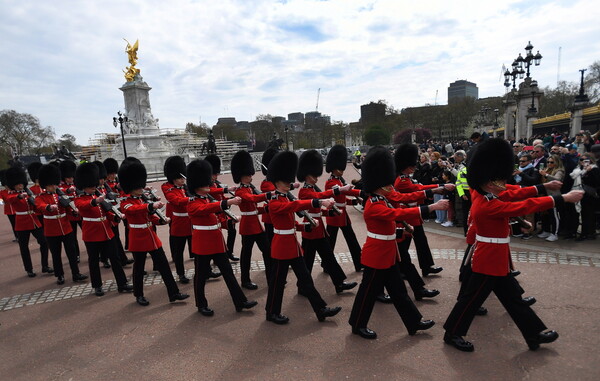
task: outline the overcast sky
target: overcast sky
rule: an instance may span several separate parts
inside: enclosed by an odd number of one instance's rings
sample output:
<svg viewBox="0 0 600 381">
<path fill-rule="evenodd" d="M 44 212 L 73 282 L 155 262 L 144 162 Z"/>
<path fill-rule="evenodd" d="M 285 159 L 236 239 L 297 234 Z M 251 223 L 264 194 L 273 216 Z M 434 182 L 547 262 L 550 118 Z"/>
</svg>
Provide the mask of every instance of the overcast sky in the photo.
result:
<svg viewBox="0 0 600 381">
<path fill-rule="evenodd" d="M 558 53 L 561 46 L 560 80 L 578 81 L 579 70 L 600 59 L 600 7 L 594 0 L 570 1 L 465 1 L 251 0 L 172 0 L 66 1 L 0 0 L 0 108 L 36 115 L 44 126 L 53 126 L 58 137 L 65 133 L 73 134 L 79 144 L 85 144 L 97 132 L 116 132 L 111 118 L 125 106 L 120 88 L 124 84 L 123 69 L 128 65 L 124 37 L 132 43 L 139 39 L 138 66 L 145 81 L 151 86 L 150 99 L 153 113 L 162 128 L 184 128 L 187 122 L 215 124 L 219 117 L 234 117 L 238 120 L 254 120 L 257 114 L 287 115 L 292 112 L 314 111 L 316 105 L 317 89 L 321 88 L 319 110 L 336 121 L 353 122 L 360 118 L 360 105 L 383 99 L 396 108 L 435 104 L 446 104 L 448 83 L 464 78 L 478 84 L 480 97 L 504 95 L 502 64 L 509 66 L 530 40 L 543 57 L 541 66 L 533 68 L 532 74 L 541 87 L 557 85 Z"/>
</svg>

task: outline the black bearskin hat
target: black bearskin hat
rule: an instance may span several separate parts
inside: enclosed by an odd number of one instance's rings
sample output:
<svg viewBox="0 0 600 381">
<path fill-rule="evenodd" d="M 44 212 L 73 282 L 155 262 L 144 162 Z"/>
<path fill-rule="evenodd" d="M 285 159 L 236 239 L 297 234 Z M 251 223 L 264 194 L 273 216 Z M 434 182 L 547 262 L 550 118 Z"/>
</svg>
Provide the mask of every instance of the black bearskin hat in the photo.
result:
<svg viewBox="0 0 600 381">
<path fill-rule="evenodd" d="M 93 163 L 98 166 L 99 172 L 99 179 L 106 179 L 107 175 L 107 170 L 102 161 L 94 161 Z"/>
<path fill-rule="evenodd" d="M 267 176 L 267 169 L 271 160 L 272 160 L 275 155 L 279 152 L 277 149 L 273 148 L 268 148 L 268 149 L 264 151 L 262 157 L 261 161 L 262 165 L 261 166 L 261 170 L 264 176 Z"/>
<path fill-rule="evenodd" d="M 188 164 L 187 169 L 187 183 L 188 189 L 193 193 L 197 188 L 208 187 L 212 184 L 212 176 L 213 170 L 211 165 L 208 161 L 204 160 L 194 160 Z"/>
<path fill-rule="evenodd" d="M 39 170 L 42 166 L 42 162 L 33 162 L 27 166 L 27 171 L 32 182 L 35 182 L 38 178 L 38 174 Z"/>
<path fill-rule="evenodd" d="M 61 173 L 61 179 L 63 180 L 66 178 L 73 178 L 75 175 L 75 171 L 76 173 L 77 166 L 73 161 L 69 160 L 65 160 L 60 162 L 59 166 Z"/>
<path fill-rule="evenodd" d="M 250 176 L 255 174 L 254 164 L 251 156 L 248 152 L 244 150 L 239 150 L 233 157 L 231 161 L 231 171 L 234 183 L 240 183 L 242 176 Z"/>
<path fill-rule="evenodd" d="M 27 186 L 28 182 L 26 174 L 22 167 L 18 166 L 14 166 L 7 169 L 5 173 L 5 184 L 9 189 L 14 189 L 15 185 L 20 184 Z"/>
<path fill-rule="evenodd" d="M 418 161 L 419 153 L 418 148 L 415 144 L 405 143 L 398 146 L 395 152 L 394 157 L 395 164 L 397 173 L 400 173 L 409 167 L 416 166 Z"/>
<path fill-rule="evenodd" d="M 3 186 L 6 185 L 6 180 L 5 176 L 6 170 L 0 170 L 0 182 Z"/>
<path fill-rule="evenodd" d="M 345 146 L 341 145 L 334 145 L 329 151 L 326 158 L 326 171 L 329 173 L 333 172 L 333 170 L 338 170 L 345 171 L 347 163 L 347 150 Z"/>
<path fill-rule="evenodd" d="M 113 158 L 108 158 L 103 161 L 104 166 L 106 169 L 107 174 L 115 174 L 118 172 L 119 166 L 118 162 Z"/>
<path fill-rule="evenodd" d="M 374 191 L 379 188 L 393 184 L 396 176 L 396 171 L 394 159 L 388 149 L 384 147 L 378 146 L 369 150 L 364 161 L 361 166 L 362 171 L 363 189 L 364 191 L 369 193 Z"/>
<path fill-rule="evenodd" d="M 163 170 L 168 182 L 173 184 L 174 180 L 181 178 L 186 175 L 186 165 L 184 159 L 180 156 L 172 156 L 167 158 L 164 164 Z"/>
<path fill-rule="evenodd" d="M 145 166 L 139 162 L 130 162 L 129 164 L 123 165 L 119 168 L 118 174 L 119 180 L 119 184 L 125 193 L 129 194 L 133 190 L 146 187 L 147 173 Z"/>
<path fill-rule="evenodd" d="M 323 160 L 322 155 L 318 152 L 313 149 L 302 152 L 299 161 L 297 177 L 299 181 L 305 181 L 307 175 L 315 177 L 321 176 L 323 172 Z"/>
<path fill-rule="evenodd" d="M 60 170 L 57 165 L 47 164 L 42 166 L 39 170 L 38 174 L 39 184 L 41 188 L 46 188 L 47 185 L 56 185 L 60 184 L 61 179 L 60 178 Z"/>
<path fill-rule="evenodd" d="M 218 155 L 214 154 L 210 154 L 206 156 L 204 160 L 208 161 L 211 164 L 212 168 L 212 173 L 213 175 L 220 174 L 221 172 L 221 161 Z"/>
<path fill-rule="evenodd" d="M 482 194 L 487 193 L 480 188 L 490 181 L 499 180 L 506 181 L 512 176 L 514 169 L 514 154 L 510 144 L 505 140 L 498 138 L 490 138 L 478 144 L 472 156 L 467 169 L 467 180 L 469 187 L 476 190 Z"/>
<path fill-rule="evenodd" d="M 99 182 L 99 170 L 98 166 L 93 163 L 88 162 L 82 164 L 78 166 L 75 172 L 74 181 L 76 188 L 82 190 L 88 187 L 94 187 L 98 186 Z"/>
<path fill-rule="evenodd" d="M 298 157 L 293 151 L 282 151 L 277 153 L 270 162 L 268 167 L 267 180 L 275 184 L 276 181 L 281 181 L 289 183 L 295 182 L 296 173 L 298 168 Z"/>
</svg>

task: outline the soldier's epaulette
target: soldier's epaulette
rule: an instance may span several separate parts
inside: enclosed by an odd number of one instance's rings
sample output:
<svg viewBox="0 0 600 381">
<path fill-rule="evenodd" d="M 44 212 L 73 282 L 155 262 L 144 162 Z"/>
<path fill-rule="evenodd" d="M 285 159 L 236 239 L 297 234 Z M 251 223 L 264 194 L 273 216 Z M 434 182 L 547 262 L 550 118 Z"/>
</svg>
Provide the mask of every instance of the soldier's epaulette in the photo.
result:
<svg viewBox="0 0 600 381">
<path fill-rule="evenodd" d="M 313 188 L 315 187 L 311 184 L 305 183 L 303 187 L 304 188 Z"/>
<path fill-rule="evenodd" d="M 495 195 L 491 193 L 487 193 L 484 197 L 488 200 L 486 201 L 491 201 L 495 198 L 497 197 Z"/>
<path fill-rule="evenodd" d="M 383 196 L 379 195 L 372 195 L 371 198 L 371 202 L 377 202 L 385 200 L 385 198 Z"/>
</svg>

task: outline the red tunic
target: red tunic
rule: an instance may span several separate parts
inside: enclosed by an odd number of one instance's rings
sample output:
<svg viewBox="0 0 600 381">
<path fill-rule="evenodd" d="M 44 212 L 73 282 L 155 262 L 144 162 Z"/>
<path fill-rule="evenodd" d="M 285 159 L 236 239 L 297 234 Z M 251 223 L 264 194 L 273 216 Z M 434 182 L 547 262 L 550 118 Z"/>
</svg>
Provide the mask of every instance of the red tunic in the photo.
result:
<svg viewBox="0 0 600 381">
<path fill-rule="evenodd" d="M 214 214 L 227 208 L 227 201 L 215 202 L 210 202 L 206 196 L 198 196 L 193 200 L 187 205 L 187 209 L 192 225 L 192 253 L 196 255 L 207 255 L 225 253 L 227 249 L 220 226 L 219 218 Z"/>
<path fill-rule="evenodd" d="M 348 199 L 345 194 L 334 195 L 335 205 L 342 211 L 342 215 L 331 216 L 327 216 L 326 219 L 327 225 L 336 226 L 340 227 L 350 225 L 351 223 L 350 219 L 346 211 L 346 205 L 356 205 L 358 201 L 355 199 Z M 332 189 L 335 185 L 340 187 L 346 185 L 342 178 L 338 177 L 332 175 L 327 181 L 325 185 L 325 190 Z M 361 193 L 360 190 L 354 189 L 350 191 L 350 195 L 355 197 L 359 197 Z"/>
<path fill-rule="evenodd" d="M 76 197 L 74 201 L 82 220 L 82 240 L 85 242 L 97 242 L 106 241 L 112 239 L 114 235 L 110 224 L 110 220 L 114 220 L 114 215 L 110 212 L 105 212 L 100 205 L 93 206 L 92 201 L 97 197 L 94 195 L 83 194 L 82 196 Z"/>
<path fill-rule="evenodd" d="M 215 181 L 210 188 L 209 193 L 216 201 L 221 201 L 226 199 L 225 194 L 225 188 L 222 187 L 219 182 Z M 216 213 L 219 220 L 222 228 L 227 229 L 227 216 L 222 212 Z"/>
<path fill-rule="evenodd" d="M 32 185 L 34 186 L 29 187 L 29 188 L 35 196 L 36 196 L 40 195 L 43 191 L 41 187 L 37 184 Z"/>
<path fill-rule="evenodd" d="M 416 180 L 411 179 L 409 175 L 401 175 L 396 178 L 394 185 L 395 190 L 400 193 L 409 193 L 431 189 L 439 187 L 440 186 L 436 184 L 426 185 L 419 184 Z M 420 214 L 419 216 L 413 218 L 409 218 L 406 222 L 413 226 L 418 226 L 422 225 L 423 219 Z M 408 206 L 417 206 L 417 202 L 413 202 L 408 204 Z"/>
<path fill-rule="evenodd" d="M 15 213 L 14 209 L 11 204 L 10 204 L 6 201 L 8 196 L 9 190 L 10 189 L 3 189 L 1 190 L 0 191 L 0 196 L 4 201 L 4 214 L 7 215 L 14 215 Z"/>
<path fill-rule="evenodd" d="M 60 189 L 68 196 L 71 201 L 75 201 L 77 197 L 75 192 L 73 191 L 69 191 L 70 187 L 74 187 L 74 184 L 67 184 L 63 182 L 59 186 Z M 81 215 L 76 216 L 72 214 L 67 215 L 69 221 L 80 221 L 81 219 Z"/>
<path fill-rule="evenodd" d="M 307 211 L 312 218 L 319 221 L 319 226 L 310 228 L 310 231 L 302 231 L 302 237 L 306 239 L 318 239 L 328 237 L 322 217 L 323 216 L 329 216 L 329 210 L 323 210 L 320 208 L 315 208 L 311 207 Z M 317 192 L 311 184 L 306 184 L 299 190 L 298 198 L 302 200 L 307 200 L 329 198 L 334 196 L 334 191 L 332 189 L 322 192 Z M 308 219 L 304 219 L 304 223 L 308 223 Z"/>
<path fill-rule="evenodd" d="M 29 231 L 41 227 L 41 224 L 37 215 L 35 208 L 28 202 L 27 197 L 23 198 L 18 198 L 19 192 L 13 191 L 9 191 L 5 200 L 7 204 L 10 204 L 13 208 L 16 214 L 15 221 L 15 231 Z M 21 193 L 26 197 L 26 193 Z"/>
<path fill-rule="evenodd" d="M 157 224 L 159 220 L 157 216 L 149 212 L 148 208 L 149 204 L 145 203 L 139 198 L 130 196 L 121 203 L 121 209 L 126 216 L 129 228 L 129 250 L 133 252 L 148 252 L 156 250 L 163 246 L 155 231 L 152 226 Z"/>
<path fill-rule="evenodd" d="M 295 219 L 295 212 L 303 210 L 307 210 L 315 206 L 312 200 L 302 200 L 290 201 L 285 194 L 279 192 L 275 192 L 275 196 L 269 203 L 269 212 L 274 229 L 274 236 L 271 245 L 271 254 L 272 258 L 281 260 L 292 259 L 303 256 L 303 252 L 295 234 L 295 230 L 303 230 L 305 225 L 297 223 Z"/>
<path fill-rule="evenodd" d="M 276 189 L 275 185 L 271 182 L 264 179 L 261 183 L 260 188 L 261 192 L 265 193 L 268 192 L 274 192 Z M 262 222 L 265 224 L 271 224 L 270 214 L 268 213 L 264 213 L 260 216 L 262 217 Z M 268 204 L 268 200 L 266 203 Z"/>
<path fill-rule="evenodd" d="M 192 231 L 190 219 L 188 215 L 187 206 L 190 201 L 190 197 L 187 196 L 184 187 L 177 187 L 170 183 L 164 183 L 161 187 L 164 195 L 167 201 L 166 212 L 166 216 L 171 218 L 170 230 L 170 235 L 180 237 L 186 237 L 192 235 Z"/>
<path fill-rule="evenodd" d="M 259 209 L 256 204 L 267 200 L 267 193 L 257 195 L 253 194 L 252 188 L 248 185 L 240 184 L 240 187 L 236 190 L 235 195 L 242 198 L 242 202 L 239 206 L 241 213 L 241 217 L 239 231 L 240 235 L 251 235 L 258 234 L 264 231 L 259 219 L 258 214 L 261 213 L 261 208 Z"/>
<path fill-rule="evenodd" d="M 44 192 L 36 197 L 36 205 L 37 211 L 43 215 L 44 221 L 43 225 L 44 231 L 44 235 L 48 237 L 63 236 L 71 233 L 72 229 L 71 225 L 66 215 L 72 213 L 71 209 L 66 210 L 59 202 L 59 196 L 55 193 Z M 58 205 L 58 211 L 48 211 L 47 208 L 50 205 Z"/>
<path fill-rule="evenodd" d="M 394 191 L 386 195 L 387 200 L 389 201 L 394 208 L 408 208 L 407 204 L 419 204 L 424 202 L 425 198 L 430 197 L 428 189 L 423 191 L 418 191 L 410 193 L 401 193 Z M 407 222 L 402 220 L 400 221 L 396 221 L 397 228 L 405 229 L 405 226 L 401 221 Z M 404 235 L 396 239 L 397 242 L 401 242 L 405 239 Z"/>
</svg>

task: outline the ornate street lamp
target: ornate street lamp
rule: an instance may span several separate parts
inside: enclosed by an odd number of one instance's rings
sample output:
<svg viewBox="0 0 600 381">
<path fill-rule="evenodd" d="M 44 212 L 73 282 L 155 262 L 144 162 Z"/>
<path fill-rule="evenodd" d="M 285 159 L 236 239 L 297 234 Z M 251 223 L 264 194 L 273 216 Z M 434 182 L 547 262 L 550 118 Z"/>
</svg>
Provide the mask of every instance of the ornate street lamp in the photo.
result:
<svg viewBox="0 0 600 381">
<path fill-rule="evenodd" d="M 589 98 L 586 93 L 585 95 L 584 84 L 584 72 L 588 69 L 583 69 L 579 70 L 581 73 L 581 79 L 579 93 L 575 98 L 576 103 L 577 102 L 589 102 Z"/>
<path fill-rule="evenodd" d="M 127 156 L 126 145 L 125 141 L 124 136 L 123 124 L 127 125 L 129 121 L 127 117 L 123 115 L 119 110 L 118 113 L 118 119 L 117 117 L 113 117 L 113 124 L 116 128 L 119 124 L 122 137 L 123 150 L 125 159 Z"/>
<path fill-rule="evenodd" d="M 494 129 L 497 129 L 499 126 L 498 121 L 499 109 L 495 108 L 497 109 L 494 109 L 495 117 Z"/>
<path fill-rule="evenodd" d="M 530 78 L 530 69 L 531 65 L 539 66 L 541 61 L 542 57 L 538 50 L 535 55 L 532 53 L 533 47 L 529 41 L 525 48 L 526 54 L 524 58 L 520 52 L 518 56 L 513 62 L 512 65 L 512 71 L 506 70 L 504 74 L 505 78 L 504 84 L 506 88 L 510 87 L 510 80 L 512 76 L 513 89 L 516 89 L 516 78 L 523 79 L 523 75 L 526 74 L 526 78 Z M 526 72 L 524 69 L 525 66 Z"/>
<path fill-rule="evenodd" d="M 537 110 L 535 106 L 535 98 L 536 92 L 534 91 L 531 92 L 532 98 L 532 100 L 531 107 L 527 109 L 530 114 L 534 114 L 538 111 Z"/>
</svg>

